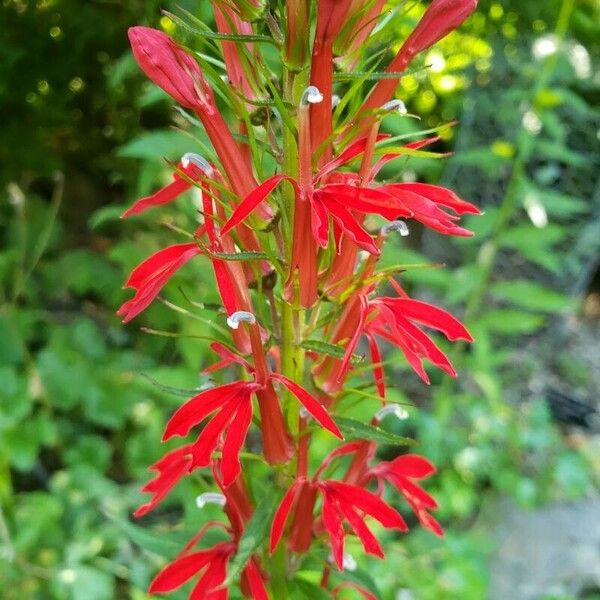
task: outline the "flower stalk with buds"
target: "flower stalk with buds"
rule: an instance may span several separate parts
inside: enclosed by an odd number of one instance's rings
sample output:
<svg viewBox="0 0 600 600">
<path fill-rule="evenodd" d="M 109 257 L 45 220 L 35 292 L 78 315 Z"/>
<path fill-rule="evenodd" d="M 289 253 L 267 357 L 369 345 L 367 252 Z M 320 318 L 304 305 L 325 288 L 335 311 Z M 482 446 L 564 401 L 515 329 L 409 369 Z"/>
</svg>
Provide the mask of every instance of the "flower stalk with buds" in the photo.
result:
<svg viewBox="0 0 600 600">
<path fill-rule="evenodd" d="M 193 53 L 159 30 L 134 26 L 129 35 L 135 58 L 145 74 L 180 105 L 196 114 L 214 148 L 214 160 L 188 152 L 174 168 L 171 183 L 136 202 L 123 215 L 124 219 L 186 201 L 184 193 L 195 188 L 200 192 L 199 223 L 189 237 L 154 253 L 133 270 L 126 284 L 136 292 L 118 311 L 125 323 L 139 316 L 169 285 L 169 280 L 193 261 L 210 267 L 220 299 L 210 345 L 217 361 L 202 367 L 202 373 L 217 380 L 180 405 L 165 425 L 163 442 L 184 438 L 150 467 L 154 476 L 141 490 L 150 495 L 134 514 L 140 518 L 168 501 L 181 480 L 204 472 L 216 486 L 196 495 L 195 508 L 203 513 L 207 504 L 217 504 L 226 518 L 205 522 L 181 553 L 162 569 L 150 586 L 150 593 L 165 594 L 193 581 L 190 599 L 226 600 L 233 585 L 246 597 L 263 600 L 298 596 L 298 572 L 313 571 L 323 594 L 340 599 L 349 586 L 366 599 L 378 596 L 355 580 L 344 579 L 343 570 L 356 568 L 356 560 L 343 551 L 353 536 L 367 553 L 384 559 L 384 544 L 371 528 L 373 519 L 386 529 L 406 532 L 409 525 L 399 510 L 410 508 L 422 526 L 440 536 L 444 530 L 431 513 L 438 504 L 417 482 L 433 475 L 436 467 L 418 454 L 403 452 L 403 437 L 394 459 L 378 460 L 377 440 L 386 417 L 409 418 L 404 407 L 386 404 L 385 346 L 397 346 L 416 375 L 429 384 L 426 362 L 451 376 L 458 376 L 447 356 L 423 327 L 442 333 L 450 341 L 473 341 L 466 327 L 446 310 L 409 297 L 392 272 L 377 265 L 392 241 L 409 236 L 414 221 L 442 235 L 472 235 L 459 221 L 464 214 L 478 215 L 478 209 L 449 190 L 427 183 L 378 182 L 379 170 L 401 158 L 436 156 L 421 149 L 440 140 L 435 136 L 392 147 L 383 121 L 392 115 L 411 118 L 402 100 L 392 98 L 398 79 L 380 79 L 363 101 L 360 120 L 333 121 L 333 107 L 358 88 L 335 83 L 333 63 L 354 69 L 386 3 L 360 0 L 288 0 L 275 6 L 260 0 L 212 0 L 218 34 L 202 37 L 222 52 L 222 61 L 206 60 L 206 52 Z M 434 0 L 387 68 L 391 74 L 405 69 L 415 57 L 459 25 L 475 9 L 476 0 Z M 345 390 L 367 370 L 372 372 L 370 399 L 380 397 L 381 407 L 365 405 L 374 417 L 358 429 L 348 424 L 352 405 Z M 205 544 L 207 529 L 220 529 L 221 541 Z M 265 41 L 279 53 L 279 63 L 263 54 Z"/>
</svg>

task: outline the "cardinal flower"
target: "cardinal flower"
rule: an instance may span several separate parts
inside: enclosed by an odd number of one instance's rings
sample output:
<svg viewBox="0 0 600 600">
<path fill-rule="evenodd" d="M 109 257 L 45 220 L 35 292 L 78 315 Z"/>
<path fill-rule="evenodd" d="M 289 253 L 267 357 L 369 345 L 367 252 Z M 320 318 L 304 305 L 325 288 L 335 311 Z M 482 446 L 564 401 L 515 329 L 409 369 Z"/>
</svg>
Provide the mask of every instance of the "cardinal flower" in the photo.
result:
<svg viewBox="0 0 600 600">
<path fill-rule="evenodd" d="M 298 478 L 285 495 L 276 512 L 271 526 L 270 548 L 272 553 L 281 540 L 290 514 L 294 511 L 292 528 L 297 528 L 298 523 L 311 524 L 317 492 L 322 496 L 321 518 L 323 527 L 329 537 L 333 556 L 339 570 L 343 570 L 343 556 L 345 532 L 342 522 L 346 521 L 362 543 L 365 552 L 383 558 L 384 554 L 380 544 L 365 523 L 366 516 L 371 516 L 386 528 L 407 531 L 407 527 L 401 515 L 376 495 L 364 488 L 339 481 L 327 480 L 314 480 L 310 482 L 302 478 Z M 301 501 L 303 497 L 311 500 L 312 504 Z M 309 537 L 312 527 L 304 528 Z"/>
<path fill-rule="evenodd" d="M 418 325 L 424 325 L 441 332 L 451 341 L 463 340 L 472 343 L 473 338 L 464 325 L 448 312 L 428 303 L 409 298 L 395 281 L 391 281 L 401 297 L 383 297 L 369 298 L 369 290 L 356 294 L 348 303 L 330 338 L 333 343 L 346 343 L 346 352 L 342 361 L 328 357 L 315 367 L 314 374 L 323 390 L 330 394 L 339 390 L 351 366 L 351 359 L 355 352 L 360 339 L 364 336 L 369 346 L 377 388 L 381 397 L 385 399 L 385 385 L 382 363 L 382 356 L 377 343 L 377 338 L 381 338 L 400 348 L 412 368 L 425 383 L 429 383 L 429 378 L 423 367 L 423 360 L 427 359 L 440 369 L 455 377 L 456 373 L 448 358 Z"/>
<path fill-rule="evenodd" d="M 151 594 L 161 594 L 170 592 L 180 587 L 193 578 L 200 575 L 190 595 L 188 600 L 226 600 L 230 597 L 224 584 L 227 576 L 227 563 L 238 550 L 238 544 L 245 525 L 252 514 L 247 512 L 238 503 L 247 504 L 247 491 L 242 484 L 235 494 L 224 493 L 220 498 L 225 512 L 229 518 L 231 525 L 227 527 L 223 522 L 209 521 L 186 546 L 177 558 L 166 566 L 155 578 L 148 589 Z M 246 564 L 241 575 L 241 588 L 245 595 L 257 600 L 268 600 L 264 579 L 260 569 L 257 555 L 252 555 Z M 193 550 L 202 540 L 207 530 L 214 527 L 223 528 L 230 538 L 207 549 Z M 211 494 L 218 497 L 220 494 Z"/>
<path fill-rule="evenodd" d="M 134 269 L 124 287 L 136 289 L 136 293 L 134 297 L 123 304 L 117 312 L 118 315 L 123 317 L 123 322 L 127 323 L 150 305 L 170 278 L 185 264 L 202 252 L 195 242 L 175 245 L 162 249 L 149 257 Z"/>
<path fill-rule="evenodd" d="M 353 456 L 344 476 L 344 482 L 361 487 L 367 487 L 371 481 L 376 481 L 378 485 L 377 494 L 382 495 L 384 491 L 384 484 L 387 483 L 403 496 L 417 517 L 422 527 L 431 531 L 435 534 L 442 537 L 444 533 L 440 523 L 428 512 L 438 507 L 436 500 L 419 485 L 415 481 L 428 478 L 436 472 L 436 468 L 430 461 L 423 457 L 415 454 L 408 454 L 402 455 L 390 461 L 383 461 L 373 465 L 377 447 L 375 443 L 367 440 L 357 440 L 341 446 L 329 454 L 323 461 L 316 475 L 317 476 L 327 468 L 335 460 L 343 456 Z M 399 409 L 398 405 L 389 404 L 380 410 L 373 420 L 373 424 L 377 425 L 384 416 Z"/>
<path fill-rule="evenodd" d="M 221 453 L 220 468 L 224 487 L 232 484 L 241 472 L 239 454 L 246 438 L 253 414 L 252 397 L 257 395 L 262 419 L 273 426 L 263 429 L 263 435 L 275 435 L 275 427 L 282 428 L 282 423 L 273 420 L 271 413 L 275 408 L 272 402 L 267 403 L 261 394 L 267 389 L 272 389 L 272 382 L 280 382 L 294 395 L 319 424 L 339 438 L 343 437 L 337 426 L 325 409 L 308 391 L 281 374 L 271 373 L 267 381 L 260 383 L 245 381 L 237 381 L 203 391 L 186 402 L 172 416 L 168 422 L 163 435 L 163 442 L 175 436 L 186 436 L 207 417 L 212 416 L 193 443 L 171 452 L 150 468 L 158 473 L 156 478 L 145 486 L 144 490 L 154 494 L 153 499 L 138 510 L 138 514 L 145 514 L 154 508 L 167 494 L 181 478 L 197 468 L 209 466 L 214 452 L 219 449 Z M 274 393 L 267 400 L 278 401 Z"/>
</svg>

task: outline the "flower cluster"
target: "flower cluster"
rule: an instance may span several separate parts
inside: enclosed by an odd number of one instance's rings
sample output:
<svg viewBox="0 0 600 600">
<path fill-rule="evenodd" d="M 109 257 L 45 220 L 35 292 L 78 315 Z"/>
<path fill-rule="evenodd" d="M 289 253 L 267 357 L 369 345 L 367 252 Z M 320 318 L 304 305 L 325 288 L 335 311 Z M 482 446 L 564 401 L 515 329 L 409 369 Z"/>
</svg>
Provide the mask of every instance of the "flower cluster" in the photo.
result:
<svg viewBox="0 0 600 600">
<path fill-rule="evenodd" d="M 400 406 L 387 404 L 381 342 L 398 346 L 416 375 L 429 384 L 425 360 L 453 377 L 457 375 L 449 359 L 422 327 L 439 331 L 449 340 L 473 341 L 464 325 L 443 309 L 409 297 L 390 271 L 378 268 L 378 260 L 390 235 L 408 235 L 412 220 L 443 235 L 467 236 L 472 234 L 460 224 L 461 215 L 480 213 L 476 207 L 445 188 L 422 183 L 378 183 L 379 171 L 397 158 L 425 155 L 422 148 L 438 141 L 436 136 L 395 147 L 379 128 L 386 115 L 406 112 L 403 103 L 392 98 L 401 76 L 416 56 L 461 24 L 475 9 L 477 0 L 433 0 L 364 100 L 356 110 L 334 108 L 334 68 L 353 72 L 364 58 L 364 48 L 386 4 L 378 0 L 317 0 L 314 27 L 307 0 L 288 0 L 280 15 L 261 0 L 212 0 L 226 77 L 225 82 L 197 56 L 157 29 L 135 26 L 128 32 L 134 55 L 143 72 L 181 106 L 197 116 L 213 146 L 214 157 L 187 153 L 175 167 L 170 184 L 138 201 L 122 215 L 125 219 L 170 204 L 193 187 L 201 192 L 200 224 L 188 241 L 159 250 L 136 267 L 125 284 L 136 292 L 117 312 L 126 323 L 146 309 L 178 270 L 192 260 L 210 263 L 223 307 L 215 318 L 228 325 L 230 336 L 216 339 L 210 345 L 217 361 L 203 370 L 227 382 L 205 389 L 179 406 L 166 425 L 162 440 L 185 439 L 149 468 L 156 475 L 142 489 L 151 496 L 135 513 L 139 518 L 156 508 L 183 477 L 207 469 L 219 490 L 204 495 L 222 506 L 229 523 L 208 521 L 175 559 L 154 578 L 150 593 L 167 593 L 196 578 L 190 599 L 227 599 L 229 592 L 228 565 L 244 546 L 245 561 L 237 573 L 242 594 L 257 599 L 288 597 L 298 571 L 312 546 L 328 548 L 321 561 L 321 588 L 335 598 L 349 585 L 367 598 L 374 598 L 373 591 L 339 575 L 350 562 L 344 551 L 345 537 L 354 533 L 366 553 L 384 558 L 384 549 L 369 525 L 370 517 L 386 529 L 408 531 L 408 524 L 394 505 L 401 496 L 422 526 L 441 536 L 444 531 L 431 513 L 437 502 L 415 482 L 433 475 L 436 467 L 417 454 L 401 454 L 391 461 L 378 461 L 376 438 L 369 435 L 389 413 L 400 414 Z M 384 406 L 358 434 L 344 431 L 345 383 L 355 376 L 363 342 L 370 352 L 374 386 Z M 262 507 L 252 473 L 259 455 L 264 485 L 279 491 L 279 506 L 271 515 L 270 540 L 244 538 L 249 524 Z M 281 56 L 281 69 L 270 72 L 260 51 L 266 31 Z M 327 436 L 331 444 L 349 437 L 320 461 L 310 444 L 315 436 Z M 239 128 L 231 129 L 213 90 L 217 84 Z M 206 549 L 203 538 L 209 528 L 221 529 L 224 539 Z M 277 174 L 264 177 L 264 152 L 276 161 Z M 356 86 L 340 86 L 339 93 L 356 94 Z"/>
</svg>

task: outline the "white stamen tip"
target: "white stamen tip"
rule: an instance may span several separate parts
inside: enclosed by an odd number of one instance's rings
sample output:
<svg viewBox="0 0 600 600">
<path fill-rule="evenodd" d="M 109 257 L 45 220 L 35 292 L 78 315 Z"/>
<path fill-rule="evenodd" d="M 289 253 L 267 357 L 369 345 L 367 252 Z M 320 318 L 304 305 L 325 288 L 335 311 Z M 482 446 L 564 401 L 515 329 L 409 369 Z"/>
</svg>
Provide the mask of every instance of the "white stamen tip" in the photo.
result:
<svg viewBox="0 0 600 600">
<path fill-rule="evenodd" d="M 225 496 L 219 493 L 212 492 L 208 492 L 197 496 L 196 500 L 196 504 L 199 509 L 201 509 L 208 504 L 215 504 L 219 506 L 224 506 L 226 502 Z"/>
<path fill-rule="evenodd" d="M 308 418 L 311 415 L 305 407 L 301 407 L 299 412 L 299 416 L 304 419 Z"/>
<path fill-rule="evenodd" d="M 302 106 L 306 106 L 309 104 L 317 104 L 323 101 L 323 96 L 320 91 L 316 86 L 310 86 L 305 89 L 300 102 Z"/>
<path fill-rule="evenodd" d="M 394 415 L 398 420 L 405 420 L 409 417 L 409 413 L 402 406 L 398 404 L 388 404 L 380 409 L 375 413 L 374 418 L 377 423 L 381 422 L 384 418 L 390 415 Z"/>
<path fill-rule="evenodd" d="M 341 101 L 340 95 L 334 94 L 332 96 L 332 108 L 336 108 L 339 104 Z"/>
<path fill-rule="evenodd" d="M 406 115 L 408 112 L 404 102 L 398 99 L 395 99 L 388 102 L 381 106 L 381 110 L 386 111 L 393 112 L 395 111 L 402 115 Z"/>
<path fill-rule="evenodd" d="M 410 232 L 408 225 L 404 221 L 400 220 L 396 220 L 386 225 L 382 228 L 382 234 L 387 235 L 393 232 L 397 232 L 403 237 L 408 236 Z"/>
<path fill-rule="evenodd" d="M 255 324 L 256 320 L 255 316 L 251 313 L 247 311 L 237 311 L 229 316 L 227 319 L 228 326 L 232 329 L 237 330 L 242 322 L 246 322 L 251 324 Z"/>
<path fill-rule="evenodd" d="M 183 155 L 181 162 L 182 166 L 186 168 L 192 163 L 205 173 L 207 175 L 211 175 L 213 170 L 211 166 L 208 161 L 198 154 L 189 152 Z"/>
</svg>

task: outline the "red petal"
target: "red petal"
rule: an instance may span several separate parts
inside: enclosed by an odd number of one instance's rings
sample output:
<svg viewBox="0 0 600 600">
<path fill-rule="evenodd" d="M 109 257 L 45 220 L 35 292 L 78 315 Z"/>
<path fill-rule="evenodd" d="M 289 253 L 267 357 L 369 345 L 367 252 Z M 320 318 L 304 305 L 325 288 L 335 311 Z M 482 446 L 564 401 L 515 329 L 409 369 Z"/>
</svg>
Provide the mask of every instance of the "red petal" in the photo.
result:
<svg viewBox="0 0 600 600">
<path fill-rule="evenodd" d="M 371 492 L 360 487 L 342 482 L 334 481 L 329 481 L 325 484 L 335 491 L 337 497 L 340 504 L 345 503 L 360 509 L 380 522 L 384 527 L 391 528 L 396 528 L 406 532 L 407 527 L 401 515 L 376 495 Z"/>
<path fill-rule="evenodd" d="M 359 245 L 360 247 L 377 256 L 380 254 L 378 247 L 374 244 L 372 236 L 363 228 L 352 214 L 343 205 L 331 200 L 327 195 L 323 194 L 319 197 L 327 209 L 343 231 L 347 235 Z"/>
<path fill-rule="evenodd" d="M 386 395 L 385 380 L 385 374 L 381 364 L 383 359 L 376 341 L 373 335 L 366 333 L 367 343 L 368 341 L 371 356 L 371 360 L 373 364 L 373 371 L 378 392 L 382 399 L 385 400 Z"/>
<path fill-rule="evenodd" d="M 352 528 L 360 540 L 366 553 L 372 554 L 381 558 L 385 557 L 383 550 L 380 544 L 368 527 L 366 525 L 362 517 L 350 506 L 344 504 L 340 504 L 340 507 L 344 515 Z"/>
<path fill-rule="evenodd" d="M 235 480 L 241 471 L 241 467 L 239 459 L 239 454 L 247 435 L 252 419 L 252 400 L 248 397 L 247 401 L 243 402 L 237 411 L 233 420 L 228 429 L 222 449 L 221 471 L 223 479 L 223 486 L 227 487 Z"/>
<path fill-rule="evenodd" d="M 244 220 L 256 209 L 282 180 L 294 181 L 291 178 L 283 175 L 276 175 L 266 180 L 241 201 L 227 222 L 222 228 L 221 233 L 223 235 L 230 231 L 234 227 L 238 225 Z"/>
<path fill-rule="evenodd" d="M 127 210 L 120 217 L 127 218 L 134 215 L 139 214 L 150 208 L 166 204 L 172 201 L 191 187 L 189 183 L 181 178 L 178 173 L 174 173 L 172 182 L 155 193 L 138 200 Z M 178 168 L 183 169 L 180 164 Z"/>
<path fill-rule="evenodd" d="M 344 531 L 341 519 L 339 513 L 339 508 L 334 496 L 330 494 L 326 487 L 322 486 L 324 494 L 322 508 L 322 518 L 324 526 L 329 536 L 332 548 L 332 553 L 339 571 L 343 571 L 344 535 Z"/>
<path fill-rule="evenodd" d="M 448 189 L 438 186 L 420 183 L 403 183 L 396 186 L 400 189 L 405 189 L 427 198 L 435 203 L 452 209 L 458 214 L 463 214 L 467 213 L 477 215 L 482 214 L 478 207 L 458 197 L 455 193 Z"/>
<path fill-rule="evenodd" d="M 317 479 L 319 476 L 331 463 L 335 459 L 349 454 L 358 452 L 363 447 L 366 442 L 363 440 L 352 441 L 337 448 L 328 454 L 322 462 L 315 474 L 314 478 Z"/>
<path fill-rule="evenodd" d="M 137 288 L 135 296 L 120 307 L 116 314 L 123 317 L 123 322 L 127 323 L 145 309 L 155 298 L 162 288 L 178 269 L 195 256 L 201 252 L 196 244 L 181 244 L 164 249 L 151 256 L 135 268 L 125 286 Z"/>
<path fill-rule="evenodd" d="M 398 457 L 389 463 L 390 468 L 399 475 L 418 479 L 422 479 L 430 476 L 436 472 L 436 467 L 428 460 L 421 456 L 413 454 L 407 454 Z"/>
<path fill-rule="evenodd" d="M 213 559 L 210 563 L 207 569 L 191 592 L 188 600 L 202 600 L 215 599 L 222 595 L 222 590 L 214 590 L 221 586 L 226 579 L 227 571 L 227 561 L 235 549 L 234 544 L 226 544 L 232 548 L 227 552 L 220 551 Z M 213 551 L 221 545 L 213 546 Z"/>
<path fill-rule="evenodd" d="M 369 137 L 363 137 L 350 144 L 347 148 L 334 159 L 322 166 L 315 177 L 316 182 L 325 175 L 335 170 L 351 161 L 355 158 L 364 153 Z M 378 134 L 376 140 L 377 142 L 391 137 L 390 134 Z"/>
<path fill-rule="evenodd" d="M 396 306 L 399 313 L 405 317 L 411 319 L 442 332 L 450 341 L 463 340 L 469 342 L 473 341 L 472 336 L 461 322 L 452 315 L 446 311 L 428 303 L 412 299 L 398 298 L 386 302 L 392 309 L 396 311 Z"/>
<path fill-rule="evenodd" d="M 197 425 L 207 416 L 222 406 L 230 402 L 248 386 L 248 382 L 242 382 L 238 381 L 204 391 L 190 399 L 177 410 L 168 421 L 162 440 L 165 441 L 176 435 L 181 436 L 186 436 L 193 427 Z"/>
<path fill-rule="evenodd" d="M 292 392 L 311 415 L 326 429 L 342 440 L 343 436 L 335 423 L 321 403 L 303 388 L 288 378 L 280 374 L 274 373 L 270 376 L 284 385 Z"/>
<path fill-rule="evenodd" d="M 209 465 L 211 461 L 211 456 L 219 444 L 219 439 L 221 435 L 230 424 L 235 415 L 237 407 L 235 403 L 231 402 L 221 408 L 217 414 L 212 418 L 202 430 L 192 448 L 193 458 L 192 467 L 205 467 Z"/>
<path fill-rule="evenodd" d="M 255 562 L 255 559 L 251 559 L 248 563 L 244 571 L 247 578 L 251 593 L 254 600 L 269 600 L 269 598 L 263 577 L 258 567 Z"/>
<path fill-rule="evenodd" d="M 293 504 L 300 488 L 305 482 L 304 480 L 296 480 L 286 493 L 283 498 L 274 516 L 271 527 L 270 540 L 270 553 L 272 554 L 279 543 L 283 534 L 286 523 Z"/>
<path fill-rule="evenodd" d="M 186 555 L 175 560 L 166 566 L 155 578 L 151 584 L 149 590 L 150 593 L 164 593 L 169 592 L 181 586 L 190 579 L 212 560 L 214 553 L 212 549 Z"/>
<path fill-rule="evenodd" d="M 159 472 L 156 477 L 143 486 L 142 491 L 153 493 L 154 495 L 151 500 L 138 508 L 134 513 L 134 517 L 140 517 L 145 515 L 156 507 L 179 481 L 185 474 L 189 473 L 192 460 L 191 452 L 191 446 L 189 445 L 169 452 L 153 465 L 148 470 Z"/>
<path fill-rule="evenodd" d="M 137 288 L 146 283 L 148 279 L 155 277 L 166 269 L 170 269 L 174 263 L 178 263 L 184 257 L 188 257 L 188 253 L 192 254 L 188 259 L 201 252 L 196 243 L 187 243 L 174 245 L 168 247 L 160 250 L 150 256 L 137 266 L 133 270 L 124 286 L 128 288 Z"/>
</svg>

